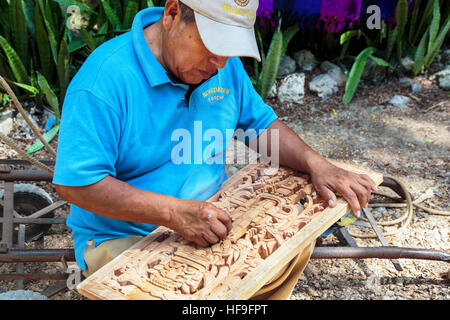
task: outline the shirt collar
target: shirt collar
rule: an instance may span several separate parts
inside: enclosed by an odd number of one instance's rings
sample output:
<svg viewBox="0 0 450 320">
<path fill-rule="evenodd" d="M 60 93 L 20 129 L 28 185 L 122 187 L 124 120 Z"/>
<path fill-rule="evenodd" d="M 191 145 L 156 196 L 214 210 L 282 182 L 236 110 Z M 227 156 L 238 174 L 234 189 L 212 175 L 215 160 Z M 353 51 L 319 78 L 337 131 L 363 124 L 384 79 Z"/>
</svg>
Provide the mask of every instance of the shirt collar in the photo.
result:
<svg viewBox="0 0 450 320">
<path fill-rule="evenodd" d="M 164 11 L 164 7 L 155 7 L 153 8 L 148 8 L 140 11 L 135 17 L 133 22 L 131 31 L 132 33 L 133 43 L 138 60 L 148 81 L 152 87 L 167 83 L 170 83 L 185 90 L 187 97 L 186 97 L 188 101 L 193 90 L 205 82 L 217 75 L 218 71 L 217 71 L 209 78 L 204 80 L 198 84 L 194 85 L 189 85 L 182 82 L 173 74 L 165 69 L 158 61 L 149 47 L 144 35 L 143 29 L 149 25 L 158 21 L 162 16 Z"/>
<path fill-rule="evenodd" d="M 172 83 L 185 89 L 186 90 L 188 89 L 188 85 L 180 83 L 178 84 L 173 83 L 169 77 L 167 72 L 162 65 L 158 61 L 149 47 L 144 35 L 143 29 L 149 25 L 159 20 L 163 14 L 164 8 L 155 7 L 157 8 L 150 8 L 142 10 L 135 16 L 131 31 L 132 33 L 133 43 L 138 60 L 144 72 L 147 79 L 152 87 L 154 87 L 166 83 Z"/>
</svg>

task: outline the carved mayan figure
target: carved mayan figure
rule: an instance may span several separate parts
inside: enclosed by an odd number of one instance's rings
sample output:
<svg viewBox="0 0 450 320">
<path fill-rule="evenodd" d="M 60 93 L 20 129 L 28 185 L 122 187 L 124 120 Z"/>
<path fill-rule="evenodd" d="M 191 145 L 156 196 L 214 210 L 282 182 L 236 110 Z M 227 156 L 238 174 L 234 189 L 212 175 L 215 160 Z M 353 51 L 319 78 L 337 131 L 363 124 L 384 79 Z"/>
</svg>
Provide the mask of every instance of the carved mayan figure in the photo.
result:
<svg viewBox="0 0 450 320">
<path fill-rule="evenodd" d="M 260 164 L 252 167 L 237 180 L 227 182 L 212 203 L 228 212 L 233 220 L 233 226 L 227 238 L 219 243 L 208 248 L 197 247 L 171 230 L 167 229 L 148 243 L 123 264 L 119 265 L 100 280 L 103 285 L 120 293 L 127 299 L 219 299 L 250 273 L 285 242 L 292 237 L 310 221 L 313 215 L 326 207 L 315 195 L 313 188 L 306 175 L 302 175 L 286 168 L 281 168 L 272 174 L 267 174 L 266 166 Z"/>
</svg>

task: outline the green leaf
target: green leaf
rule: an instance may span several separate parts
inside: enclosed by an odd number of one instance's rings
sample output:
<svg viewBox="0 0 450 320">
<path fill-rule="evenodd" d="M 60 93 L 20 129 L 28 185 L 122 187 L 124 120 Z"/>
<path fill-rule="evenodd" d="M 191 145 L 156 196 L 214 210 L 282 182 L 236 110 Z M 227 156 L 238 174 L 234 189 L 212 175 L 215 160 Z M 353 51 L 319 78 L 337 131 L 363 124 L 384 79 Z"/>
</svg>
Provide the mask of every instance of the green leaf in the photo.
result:
<svg viewBox="0 0 450 320">
<path fill-rule="evenodd" d="M 359 34 L 358 30 L 351 30 L 342 34 L 340 38 L 340 44 L 342 45 L 347 42 L 351 40 L 353 37 L 358 35 Z"/>
<path fill-rule="evenodd" d="M 440 9 L 439 0 L 434 0 L 433 7 L 433 16 L 430 27 L 428 49 L 429 53 L 432 49 L 433 45 L 439 31 L 440 23 L 440 17 L 441 17 L 440 13 Z"/>
<path fill-rule="evenodd" d="M 21 83 L 16 82 L 5 78 L 4 77 L 5 81 L 6 81 L 15 85 L 35 95 L 39 94 L 39 89 L 36 88 L 36 87 Z"/>
<path fill-rule="evenodd" d="M 80 38 L 76 38 L 71 41 L 68 46 L 69 53 L 71 54 L 76 51 L 82 48 L 87 46 L 86 42 L 82 39 Z"/>
<path fill-rule="evenodd" d="M 55 36 L 51 22 L 47 19 L 48 11 L 45 6 L 43 2 L 43 0 L 36 0 L 38 1 L 41 13 L 47 33 L 51 51 L 53 60 L 56 65 L 57 63 L 57 49 L 58 45 Z"/>
<path fill-rule="evenodd" d="M 361 52 L 357 57 L 351 69 L 346 85 L 345 89 L 345 93 L 343 99 L 344 104 L 348 104 L 352 99 L 360 80 L 366 64 L 369 57 L 372 53 L 376 51 L 376 48 L 372 47 L 368 47 Z"/>
<path fill-rule="evenodd" d="M 371 55 L 368 57 L 378 65 L 383 67 L 387 67 L 391 69 L 391 70 L 396 69 L 390 63 L 383 59 L 372 55 Z"/>
<path fill-rule="evenodd" d="M 395 44 L 397 40 L 398 36 L 398 29 L 397 27 L 392 30 L 390 30 L 387 43 L 385 54 L 385 59 L 388 60 L 389 60 L 392 54 L 392 51 Z"/>
<path fill-rule="evenodd" d="M 424 63 L 425 50 L 427 37 L 429 32 L 429 30 L 427 30 L 423 36 L 416 51 L 414 59 L 414 64 L 412 70 L 412 71 L 415 77 L 418 73 L 419 73 Z"/>
<path fill-rule="evenodd" d="M 428 68 L 434 59 L 442 45 L 444 41 L 448 35 L 450 28 L 450 15 L 449 15 L 446 20 L 442 28 L 437 37 L 431 50 L 427 54 L 424 64 L 426 68 Z"/>
<path fill-rule="evenodd" d="M 287 50 L 287 48 L 289 44 L 292 39 L 298 32 L 300 30 L 298 24 L 295 24 L 291 26 L 283 32 L 283 41 L 282 56 L 284 56 Z"/>
<path fill-rule="evenodd" d="M 96 43 L 93 37 L 92 36 L 86 29 L 82 28 L 81 27 L 80 32 L 81 37 L 83 40 L 88 46 L 91 51 L 94 51 L 96 48 Z"/>
<path fill-rule="evenodd" d="M 38 53 L 39 55 L 40 69 L 44 75 L 48 79 L 52 79 L 54 67 L 52 59 L 52 55 L 49 43 L 49 39 L 43 23 L 43 18 L 41 14 L 37 3 L 36 2 L 34 13 L 35 37 L 35 42 L 37 45 Z"/>
<path fill-rule="evenodd" d="M 433 9 L 433 2 L 432 0 L 428 0 L 425 9 L 422 14 L 422 18 L 413 37 L 413 39 L 412 43 L 415 44 L 420 36 L 423 34 L 427 27 L 428 23 L 431 18 L 431 16 Z"/>
<path fill-rule="evenodd" d="M 403 50 L 402 48 L 404 39 L 403 38 L 404 33 L 407 22 L 408 14 L 408 4 L 407 0 L 399 0 L 395 10 L 395 15 L 397 26 L 398 33 L 397 42 L 397 57 L 398 61 L 401 61 Z"/>
<path fill-rule="evenodd" d="M 261 61 L 261 62 L 264 66 L 265 62 L 265 55 L 264 51 L 263 42 L 260 30 L 258 29 L 256 29 L 256 38 L 258 45 L 260 53 Z"/>
<path fill-rule="evenodd" d="M 120 21 L 118 17 L 111 7 L 108 1 L 106 0 L 101 0 L 101 3 L 104 10 L 106 14 L 108 19 L 112 26 L 114 30 L 118 30 L 122 28 L 121 27 Z"/>
<path fill-rule="evenodd" d="M 263 66 L 259 81 L 257 86 L 259 90 L 261 97 L 265 100 L 276 78 L 281 60 L 282 55 L 283 43 L 283 35 L 279 27 L 274 33 L 268 53 L 266 57 L 266 60 Z"/>
<path fill-rule="evenodd" d="M 34 35 L 35 31 L 34 20 L 33 22 L 34 14 L 34 0 L 22 0 L 23 4 L 24 14 L 26 19 L 28 31 L 29 31 L 31 35 Z"/>
<path fill-rule="evenodd" d="M 15 49 L 24 65 L 25 68 L 27 68 L 29 59 L 28 30 L 27 24 L 23 9 L 22 2 L 21 0 L 11 1 L 9 8 L 9 18 L 11 26 L 12 38 L 12 42 Z"/>
<path fill-rule="evenodd" d="M 60 115 L 58 99 L 54 92 L 53 92 L 44 76 L 38 72 L 37 73 L 37 80 L 40 88 L 50 106 L 53 110 L 56 116 L 56 119 L 60 119 Z"/>
<path fill-rule="evenodd" d="M 60 100 L 62 105 L 65 95 L 69 82 L 69 64 L 70 58 L 67 41 L 64 38 L 61 42 L 60 48 L 58 56 L 58 62 L 57 69 L 59 81 L 60 91 Z M 59 117 L 57 117 L 57 124 L 59 124 Z"/>
<path fill-rule="evenodd" d="M 59 124 L 57 124 L 50 130 L 42 135 L 45 141 L 48 142 L 49 142 L 55 137 L 59 130 Z M 36 139 L 32 146 L 29 147 L 26 151 L 27 154 L 30 154 L 35 152 L 38 151 L 44 147 L 43 143 L 38 139 Z"/>
<path fill-rule="evenodd" d="M 126 28 L 127 28 L 131 27 L 133 20 L 139 9 L 138 1 L 136 0 L 128 0 L 126 3 L 125 13 L 123 22 L 122 26 Z"/>
<path fill-rule="evenodd" d="M 6 39 L 4 37 L 0 36 L 0 45 L 5 53 L 9 63 L 9 67 L 10 67 L 14 75 L 14 76 L 18 82 L 23 83 L 29 84 L 29 78 L 27 74 L 26 69 L 16 52 L 10 45 Z"/>
<path fill-rule="evenodd" d="M 413 37 L 415 33 L 417 26 L 417 21 L 419 14 L 419 12 L 421 5 L 422 0 L 416 0 L 413 6 L 413 10 L 411 16 L 411 20 L 409 28 L 409 32 L 408 39 L 409 43 L 413 44 Z"/>
</svg>

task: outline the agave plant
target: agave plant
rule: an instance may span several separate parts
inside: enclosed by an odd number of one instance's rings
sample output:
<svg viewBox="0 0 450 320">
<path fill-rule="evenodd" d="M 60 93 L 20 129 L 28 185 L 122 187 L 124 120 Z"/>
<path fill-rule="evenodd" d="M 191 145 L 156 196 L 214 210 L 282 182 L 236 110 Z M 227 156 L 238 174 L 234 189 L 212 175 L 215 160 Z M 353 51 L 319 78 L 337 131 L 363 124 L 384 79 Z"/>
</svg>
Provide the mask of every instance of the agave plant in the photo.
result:
<svg viewBox="0 0 450 320">
<path fill-rule="evenodd" d="M 66 90 L 70 81 L 89 54 L 104 42 L 122 33 L 129 31 L 134 17 L 139 10 L 156 5 L 162 5 L 165 1 L 139 0 L 103 0 L 99 1 L 75 0 L 0 0 L 0 74 L 21 93 L 21 98 L 35 98 L 40 105 L 44 100 L 53 110 L 56 117 L 56 126 L 44 137 L 49 141 L 55 136 L 59 128 L 60 116 L 60 109 L 64 101 Z M 39 145 L 34 145 L 29 151 L 38 150 Z"/>
<path fill-rule="evenodd" d="M 407 0 L 398 0 L 395 11 L 395 17 L 396 23 L 395 27 L 386 31 L 386 25 L 383 24 L 383 29 L 377 34 L 377 38 L 374 40 L 369 37 L 361 30 L 351 30 L 341 35 L 341 45 L 343 45 L 340 59 L 343 58 L 350 44 L 351 39 L 363 35 L 366 40 L 367 48 L 363 49 L 356 58 L 349 75 L 343 100 L 344 103 L 349 103 L 355 92 L 368 59 L 373 60 L 377 65 L 386 67 L 392 70 L 400 63 L 403 56 L 407 55 L 414 59 L 414 65 L 411 73 L 416 76 L 423 67 L 428 68 L 436 56 L 449 33 L 450 27 L 450 12 L 449 8 L 445 6 L 445 1 L 435 0 L 424 2 L 420 0 L 415 1 L 411 14 L 409 13 Z M 441 20 L 442 8 L 446 8 L 445 19 Z"/>
<path fill-rule="evenodd" d="M 281 30 L 281 21 L 272 37 L 267 55 L 264 54 L 263 44 L 261 36 L 258 28 L 256 32 L 258 43 L 260 49 L 261 63 L 262 65 L 261 72 L 259 66 L 256 60 L 254 60 L 254 72 L 253 81 L 256 90 L 265 101 L 275 81 L 281 61 L 287 50 L 289 43 L 299 30 L 298 25 L 294 25 L 288 28 L 283 32 Z"/>
</svg>

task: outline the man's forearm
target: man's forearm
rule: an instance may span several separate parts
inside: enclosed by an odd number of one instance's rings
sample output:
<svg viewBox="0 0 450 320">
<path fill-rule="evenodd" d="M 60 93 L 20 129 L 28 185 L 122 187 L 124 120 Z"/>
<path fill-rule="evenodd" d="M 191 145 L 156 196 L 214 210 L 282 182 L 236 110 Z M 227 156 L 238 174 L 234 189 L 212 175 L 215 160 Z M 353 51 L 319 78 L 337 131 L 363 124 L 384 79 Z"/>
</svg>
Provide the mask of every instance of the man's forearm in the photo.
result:
<svg viewBox="0 0 450 320">
<path fill-rule="evenodd" d="M 272 156 L 272 151 L 276 149 L 271 143 L 278 143 L 279 160 L 279 164 L 302 172 L 309 173 L 322 164 L 329 164 L 327 160 L 316 152 L 310 147 L 291 129 L 281 121 L 277 119 L 267 128 L 267 135 L 260 135 L 258 142 L 258 146 L 267 145 L 267 152 L 269 157 Z M 278 130 L 278 135 L 279 139 L 273 139 L 274 130 Z"/>
<path fill-rule="evenodd" d="M 56 186 L 57 191 L 61 198 L 86 210 L 108 218 L 140 223 L 160 225 L 166 225 L 170 223 L 171 215 L 176 211 L 181 209 L 177 207 L 183 204 L 177 199 L 173 197 L 139 189 L 108 175 L 107 177 L 92 185 L 80 187 Z"/>
</svg>

